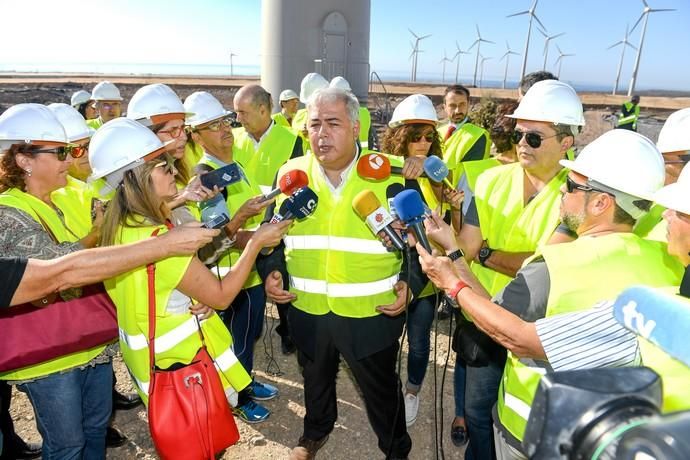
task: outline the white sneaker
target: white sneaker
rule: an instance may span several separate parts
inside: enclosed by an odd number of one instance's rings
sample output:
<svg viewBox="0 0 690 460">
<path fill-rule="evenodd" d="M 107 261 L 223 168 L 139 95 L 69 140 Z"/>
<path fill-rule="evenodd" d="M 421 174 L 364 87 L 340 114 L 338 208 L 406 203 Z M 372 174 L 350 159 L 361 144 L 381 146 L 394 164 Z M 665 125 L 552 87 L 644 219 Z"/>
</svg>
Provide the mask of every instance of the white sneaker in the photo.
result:
<svg viewBox="0 0 690 460">
<path fill-rule="evenodd" d="M 408 427 L 412 426 L 415 422 L 417 417 L 419 406 L 419 396 L 409 393 L 405 393 L 405 398 L 404 402 L 405 406 L 405 410 L 406 426 Z"/>
</svg>

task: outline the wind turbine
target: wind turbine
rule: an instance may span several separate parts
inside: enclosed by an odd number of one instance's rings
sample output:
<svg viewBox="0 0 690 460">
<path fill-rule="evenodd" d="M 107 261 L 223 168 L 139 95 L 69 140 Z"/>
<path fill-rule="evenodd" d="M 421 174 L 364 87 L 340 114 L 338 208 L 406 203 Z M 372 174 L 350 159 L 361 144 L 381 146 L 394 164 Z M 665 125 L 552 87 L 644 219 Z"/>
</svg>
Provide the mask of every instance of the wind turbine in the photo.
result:
<svg viewBox="0 0 690 460">
<path fill-rule="evenodd" d="M 460 55 L 463 54 L 470 54 L 466 51 L 461 50 L 458 42 L 456 40 L 456 47 L 457 51 L 453 57 L 452 61 L 453 60 L 457 59 L 456 65 L 455 82 L 457 85 L 458 81 L 459 71 Z"/>
<path fill-rule="evenodd" d="M 232 76 L 234 75 L 233 66 L 233 57 L 238 56 L 238 55 L 232 52 L 230 54 L 230 76 Z"/>
<path fill-rule="evenodd" d="M 479 89 L 480 88 L 482 88 L 483 74 L 484 65 L 485 61 L 492 59 L 492 57 L 487 57 L 481 56 L 480 73 Z"/>
<path fill-rule="evenodd" d="M 554 64 L 558 64 L 557 78 L 560 79 L 561 67 L 564 56 L 565 57 L 575 56 L 575 54 L 567 54 L 562 52 L 560 48 L 556 45 L 557 50 L 559 51 L 559 55 Z"/>
<path fill-rule="evenodd" d="M 649 7 L 646 0 L 642 0 L 644 7 L 643 12 L 631 30 L 632 32 L 644 17 L 644 19 L 640 41 L 638 48 L 628 92 L 628 97 L 632 96 L 633 91 L 634 92 L 641 55 L 648 21 L 649 13 L 668 11 L 675 11 L 675 9 L 653 9 Z"/>
<path fill-rule="evenodd" d="M 431 34 L 426 35 L 421 37 L 415 34 L 412 30 L 408 28 L 408 30 L 415 38 L 415 42 L 413 46 L 413 60 L 412 77 L 412 81 L 416 81 L 417 65 L 417 61 L 418 53 L 422 51 L 419 50 L 419 42 L 422 40 L 427 38 L 431 36 Z"/>
<path fill-rule="evenodd" d="M 517 53 L 510 49 L 508 42 L 506 40 L 506 46 L 507 50 L 505 54 L 501 57 L 499 61 L 504 59 L 504 57 L 506 61 L 505 64 L 504 77 L 502 87 L 504 89 L 506 88 L 506 84 L 508 68 L 509 64 L 509 56 L 512 55 L 519 55 L 519 53 Z"/>
<path fill-rule="evenodd" d="M 546 32 L 546 29 L 534 12 L 537 6 L 538 0 L 534 0 L 534 2 L 528 10 L 512 14 L 506 17 L 510 17 L 528 14 L 530 18 L 529 21 L 528 30 L 522 64 L 520 76 L 520 80 L 524 77 L 526 68 L 528 53 L 529 44 L 531 32 L 532 20 L 535 19 Z"/>
<path fill-rule="evenodd" d="M 620 77 L 625 53 L 625 47 L 628 46 L 636 50 L 638 49 L 628 41 L 629 31 L 629 23 L 626 28 L 624 39 L 608 47 L 607 50 L 615 47 L 622 44 L 621 55 L 617 72 L 613 89 L 612 95 L 616 95 L 618 87 Z"/>
<path fill-rule="evenodd" d="M 481 42 L 484 42 L 494 44 L 494 42 L 482 38 L 477 24 L 475 24 L 477 32 L 477 37 L 473 44 L 468 48 L 468 51 L 477 45 L 477 50 L 476 54 L 474 74 L 473 81 L 473 86 L 476 86 L 477 78 L 477 71 L 479 62 L 480 50 Z"/>
<path fill-rule="evenodd" d="M 442 63 L 442 82 L 445 83 L 445 78 L 446 62 L 452 62 L 452 59 L 448 59 L 447 56 L 445 49 L 444 51 L 444 57 L 438 62 L 441 63 Z"/>
<path fill-rule="evenodd" d="M 543 31 L 539 29 L 536 29 L 545 37 L 544 56 L 543 67 L 542 71 L 546 69 L 549 46 L 550 41 L 561 36 L 565 34 L 565 32 L 552 35 L 548 35 Z"/>
</svg>

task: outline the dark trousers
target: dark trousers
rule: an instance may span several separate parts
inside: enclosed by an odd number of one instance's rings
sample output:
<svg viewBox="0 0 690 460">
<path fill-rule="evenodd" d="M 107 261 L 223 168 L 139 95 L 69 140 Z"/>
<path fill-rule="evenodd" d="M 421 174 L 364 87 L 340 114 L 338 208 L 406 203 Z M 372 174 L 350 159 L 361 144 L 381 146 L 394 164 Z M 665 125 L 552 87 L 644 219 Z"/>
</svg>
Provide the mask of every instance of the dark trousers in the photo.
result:
<svg viewBox="0 0 690 460">
<path fill-rule="evenodd" d="M 304 420 L 304 437 L 313 440 L 318 440 L 329 434 L 333 429 L 337 416 L 336 380 L 341 354 L 349 366 L 362 394 L 370 423 L 378 439 L 378 447 L 387 454 L 390 447 L 391 457 L 398 458 L 406 458 L 411 449 L 411 440 L 406 430 L 403 397 L 399 378 L 395 368 L 399 346 L 397 340 L 382 350 L 357 360 L 352 353 L 347 338 L 337 333 L 327 326 L 323 324 L 314 331 L 316 344 L 314 356 L 312 360 L 298 348 L 298 361 L 303 370 L 306 413 Z M 327 317 L 317 321 L 328 321 Z"/>
<path fill-rule="evenodd" d="M 10 414 L 10 410 L 12 391 L 11 386 L 5 381 L 0 381 L 0 452 L 3 452 L 3 444 L 6 446 L 14 441 L 16 436 L 14 429 L 13 421 Z"/>
<path fill-rule="evenodd" d="M 279 317 L 279 324 L 276 328 L 276 332 L 281 338 L 290 337 L 290 330 L 288 322 L 288 311 L 291 306 L 291 303 L 284 304 L 276 304 L 277 309 Z"/>
</svg>

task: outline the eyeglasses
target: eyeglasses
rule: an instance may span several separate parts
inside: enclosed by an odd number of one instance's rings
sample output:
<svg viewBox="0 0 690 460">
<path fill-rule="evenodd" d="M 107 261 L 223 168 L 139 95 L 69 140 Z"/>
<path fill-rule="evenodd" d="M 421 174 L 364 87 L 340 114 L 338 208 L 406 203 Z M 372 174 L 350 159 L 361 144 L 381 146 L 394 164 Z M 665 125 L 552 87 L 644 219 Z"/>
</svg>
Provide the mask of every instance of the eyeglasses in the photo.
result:
<svg viewBox="0 0 690 460">
<path fill-rule="evenodd" d="M 165 154 L 163 157 L 159 158 L 157 163 L 152 168 L 164 168 L 164 172 L 168 174 L 176 174 L 176 169 L 174 165 L 175 160 L 172 156 Z"/>
<path fill-rule="evenodd" d="M 178 138 L 182 133 L 185 129 L 184 125 L 180 125 L 169 129 L 167 130 L 161 130 L 156 133 L 159 134 L 167 134 L 172 138 Z"/>
<path fill-rule="evenodd" d="M 665 164 L 687 164 L 690 160 L 690 153 L 682 154 L 674 154 L 662 153 L 663 158 Z"/>
<path fill-rule="evenodd" d="M 230 117 L 224 117 L 209 124 L 203 127 L 197 128 L 197 131 L 206 130 L 213 131 L 211 132 L 216 132 L 220 131 L 221 127 L 230 128 L 233 126 L 233 119 Z"/>
<path fill-rule="evenodd" d="M 423 135 L 424 134 L 415 134 L 411 137 L 410 142 L 415 143 L 421 142 L 423 140 L 429 143 L 432 143 L 434 139 L 434 133 L 430 132 Z"/>
<path fill-rule="evenodd" d="M 569 193 L 573 193 L 576 189 L 585 192 L 596 192 L 603 193 L 611 195 L 611 193 L 589 186 L 588 185 L 580 184 L 574 181 L 568 176 L 566 178 L 566 191 Z"/>
<path fill-rule="evenodd" d="M 532 148 L 539 148 L 544 140 L 557 136 L 559 134 L 555 134 L 551 136 L 543 137 L 537 133 L 532 132 L 524 133 L 515 129 L 512 134 L 511 140 L 513 144 L 517 145 L 524 136 L 528 145 Z"/>
<path fill-rule="evenodd" d="M 100 101 L 95 104 L 95 107 L 99 107 L 108 110 L 115 108 L 120 108 L 121 106 L 121 102 L 117 101 L 113 102 L 106 102 Z"/>
<path fill-rule="evenodd" d="M 66 149 L 70 149 L 70 154 L 74 159 L 83 157 L 88 151 L 89 145 L 88 143 L 84 145 L 83 145 L 68 147 Z"/>
<path fill-rule="evenodd" d="M 56 155 L 59 161 L 65 161 L 68 155 L 74 157 L 73 152 L 73 147 L 67 146 L 63 146 L 61 147 L 48 148 L 42 149 L 38 149 L 19 151 L 21 153 L 28 154 L 32 154 L 47 153 Z"/>
</svg>

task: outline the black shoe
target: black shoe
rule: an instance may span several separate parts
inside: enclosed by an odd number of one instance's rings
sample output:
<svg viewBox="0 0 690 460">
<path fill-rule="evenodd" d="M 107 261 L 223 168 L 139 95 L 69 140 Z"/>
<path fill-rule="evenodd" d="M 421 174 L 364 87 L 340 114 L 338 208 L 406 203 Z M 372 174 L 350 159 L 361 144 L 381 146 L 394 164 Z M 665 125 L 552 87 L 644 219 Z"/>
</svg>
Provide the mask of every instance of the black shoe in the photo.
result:
<svg viewBox="0 0 690 460">
<path fill-rule="evenodd" d="M 137 407 L 143 403 L 140 397 L 136 394 L 131 394 L 127 395 L 120 393 L 116 391 L 113 391 L 113 406 L 114 410 L 128 410 Z"/>
<path fill-rule="evenodd" d="M 296 349 L 296 347 L 294 343 L 289 336 L 283 336 L 285 337 L 281 337 L 281 350 L 283 355 L 288 355 L 294 353 Z"/>
<path fill-rule="evenodd" d="M 308 439 L 303 436 L 299 438 L 298 447 L 304 448 L 307 452 L 307 460 L 311 460 L 315 459 L 316 454 L 323 446 L 327 441 L 330 435 L 327 435 L 316 441 Z"/>
<path fill-rule="evenodd" d="M 125 444 L 128 440 L 128 438 L 116 428 L 112 427 L 113 426 L 108 426 L 106 436 L 106 447 L 110 448 L 114 448 L 119 447 Z"/>
<path fill-rule="evenodd" d="M 25 459 L 32 459 L 39 458 L 42 454 L 42 445 L 34 443 L 27 443 L 18 436 L 14 435 L 6 438 L 3 446 L 2 455 L 0 455 L 0 460 Z"/>
</svg>

